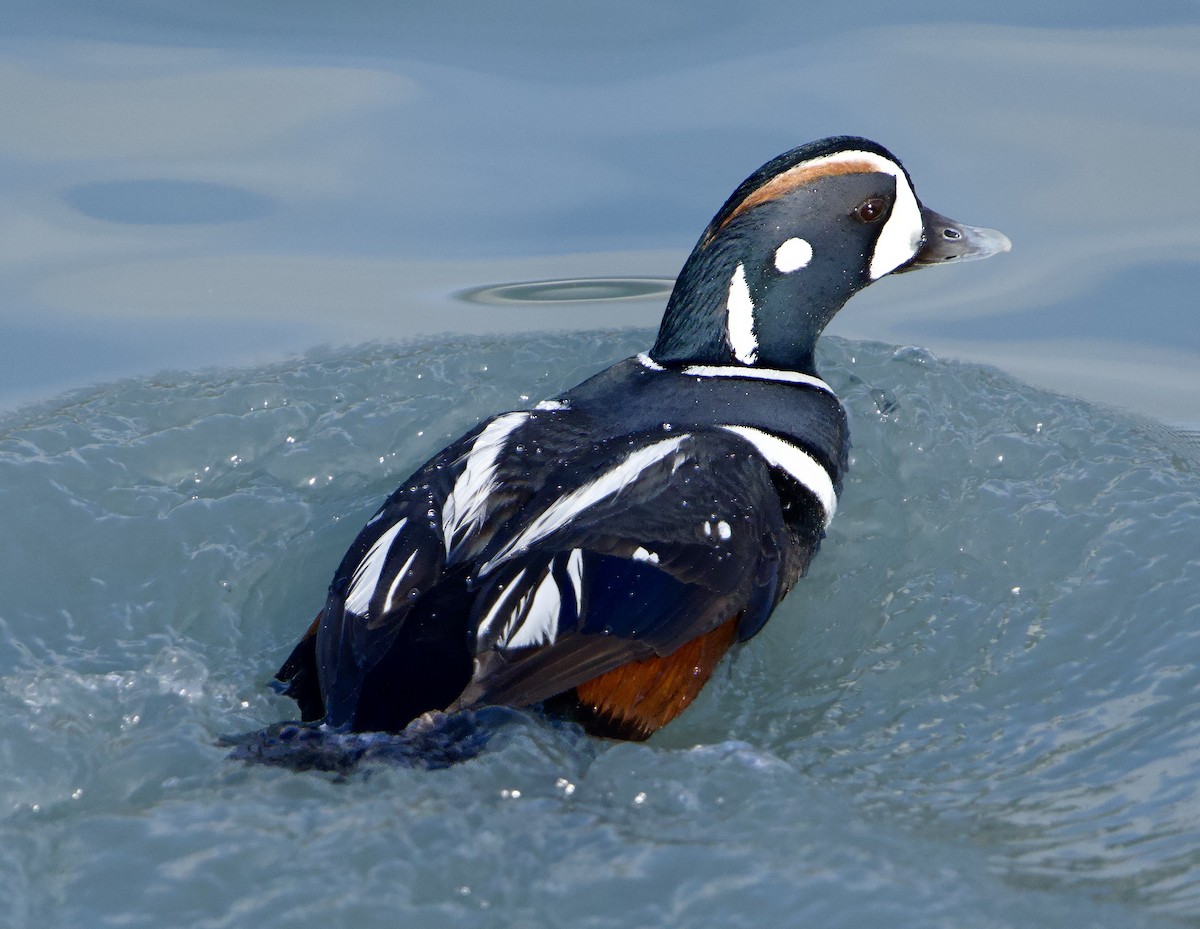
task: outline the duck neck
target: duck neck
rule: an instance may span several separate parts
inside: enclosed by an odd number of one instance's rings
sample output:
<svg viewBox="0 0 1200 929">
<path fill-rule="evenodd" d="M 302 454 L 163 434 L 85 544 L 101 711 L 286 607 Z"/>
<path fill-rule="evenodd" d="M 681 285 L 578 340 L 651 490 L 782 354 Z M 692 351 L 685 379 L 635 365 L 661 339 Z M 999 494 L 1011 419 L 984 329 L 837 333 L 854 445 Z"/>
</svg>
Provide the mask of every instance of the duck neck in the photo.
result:
<svg viewBox="0 0 1200 929">
<path fill-rule="evenodd" d="M 754 261 L 736 234 L 698 245 L 684 266 L 671 294 L 651 357 L 660 364 L 742 365 L 774 368 L 815 374 L 814 352 L 818 336 L 854 291 L 835 279 L 833 288 L 815 285 L 811 276 L 803 283 Z"/>
</svg>

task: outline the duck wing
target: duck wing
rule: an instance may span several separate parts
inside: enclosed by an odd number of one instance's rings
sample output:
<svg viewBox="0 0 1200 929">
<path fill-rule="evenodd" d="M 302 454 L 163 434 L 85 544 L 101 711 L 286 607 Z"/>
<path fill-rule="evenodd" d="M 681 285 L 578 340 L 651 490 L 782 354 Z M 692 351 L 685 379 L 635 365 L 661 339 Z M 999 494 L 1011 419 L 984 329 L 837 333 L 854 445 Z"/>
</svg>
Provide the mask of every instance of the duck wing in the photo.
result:
<svg viewBox="0 0 1200 929">
<path fill-rule="evenodd" d="M 631 436 L 610 443 L 607 455 L 592 456 L 589 468 L 568 465 L 526 505 L 520 526 L 498 533 L 480 559 L 475 581 L 480 587 L 467 628 L 474 630 L 474 673 L 455 708 L 491 703 L 522 705 L 551 697 L 632 661 L 663 656 L 735 619 L 742 638 L 758 630 L 815 549 L 821 529 L 810 531 L 806 558 L 792 552 L 802 536 L 784 521 L 778 489 L 769 465 L 750 443 L 723 428 L 703 428 L 675 435 Z M 820 508 L 814 498 L 812 510 L 815 528 L 822 524 Z"/>
</svg>

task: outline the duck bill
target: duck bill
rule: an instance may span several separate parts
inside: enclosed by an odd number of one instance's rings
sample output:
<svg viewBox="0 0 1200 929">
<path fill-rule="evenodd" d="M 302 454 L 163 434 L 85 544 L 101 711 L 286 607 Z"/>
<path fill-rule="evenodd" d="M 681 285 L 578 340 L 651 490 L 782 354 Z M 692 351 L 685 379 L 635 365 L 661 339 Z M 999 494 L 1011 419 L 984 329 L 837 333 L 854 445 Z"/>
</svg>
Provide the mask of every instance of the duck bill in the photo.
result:
<svg viewBox="0 0 1200 929">
<path fill-rule="evenodd" d="M 924 239 L 918 252 L 910 261 L 896 270 L 902 272 L 933 265 L 982 259 L 1011 249 L 1011 241 L 1002 233 L 993 229 L 972 226 L 950 219 L 922 206 L 922 218 L 924 226 Z"/>
</svg>

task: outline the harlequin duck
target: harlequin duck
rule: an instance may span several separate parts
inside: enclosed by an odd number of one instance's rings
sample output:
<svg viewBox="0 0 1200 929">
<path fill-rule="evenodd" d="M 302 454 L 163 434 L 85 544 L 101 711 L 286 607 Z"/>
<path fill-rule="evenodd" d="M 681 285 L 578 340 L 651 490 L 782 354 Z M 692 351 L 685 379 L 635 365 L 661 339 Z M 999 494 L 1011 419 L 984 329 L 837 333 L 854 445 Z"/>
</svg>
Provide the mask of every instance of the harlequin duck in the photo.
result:
<svg viewBox="0 0 1200 929">
<path fill-rule="evenodd" d="M 1001 233 L 956 223 L 921 206 L 905 168 L 885 148 L 864 138 L 835 137 L 798 147 L 768 162 L 739 186 L 705 230 L 678 277 L 654 346 L 530 410 L 503 413 L 481 424 L 433 457 L 394 492 L 367 523 L 336 571 L 323 609 L 277 674 L 282 690 L 298 702 L 303 719 L 344 731 L 398 731 L 426 712 L 568 700 L 593 733 L 642 740 L 677 716 L 695 698 L 728 648 L 757 634 L 813 558 L 836 509 L 849 447 L 845 410 L 814 368 L 814 343 L 850 296 L 888 273 L 1005 252 L 1011 245 Z"/>
</svg>

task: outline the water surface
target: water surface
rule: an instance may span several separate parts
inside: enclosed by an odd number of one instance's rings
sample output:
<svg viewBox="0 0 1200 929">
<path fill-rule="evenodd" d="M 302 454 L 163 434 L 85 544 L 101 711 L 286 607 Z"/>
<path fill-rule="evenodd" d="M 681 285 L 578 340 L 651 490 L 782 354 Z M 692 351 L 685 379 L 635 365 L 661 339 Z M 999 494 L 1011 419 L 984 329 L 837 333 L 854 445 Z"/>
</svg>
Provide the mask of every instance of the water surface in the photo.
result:
<svg viewBox="0 0 1200 929">
<path fill-rule="evenodd" d="M 440 772 L 375 764 L 345 779 L 230 762 L 217 737 L 268 725 L 294 712 L 264 685 L 321 603 L 329 573 L 374 507 L 403 474 L 488 412 L 533 403 L 645 344 L 645 330 L 366 346 L 245 369 L 123 381 L 5 416 L 0 423 L 0 477 L 7 525 L 0 566 L 5 602 L 0 623 L 0 875 L 18 926 L 221 925 L 619 926 L 868 925 L 984 927 L 1200 925 L 1200 608 L 1197 604 L 1200 454 L 1194 437 L 1025 386 L 991 369 L 940 361 L 923 349 L 830 340 L 820 364 L 850 410 L 855 451 L 841 508 L 814 568 L 759 636 L 727 663 L 685 716 L 643 746 L 606 742 L 518 713 L 479 758 Z"/>
<path fill-rule="evenodd" d="M 577 305 L 483 307 L 456 298 L 463 291 L 515 282 L 598 277 L 673 277 L 701 229 L 737 183 L 763 161 L 801 142 L 841 131 L 868 135 L 891 147 L 909 167 L 925 202 L 950 216 L 1003 229 L 1017 245 L 1002 261 L 897 281 L 868 293 L 834 324 L 846 336 L 929 346 L 942 355 L 991 362 L 1034 382 L 1182 424 L 1200 425 L 1195 293 L 1200 283 L 1200 220 L 1188 205 L 1191 166 L 1200 162 L 1200 11 L 1193 2 L 1163 0 L 1119 10 L 1078 2 L 912 10 L 881 1 L 801 11 L 777 2 L 632 4 L 568 11 L 533 1 L 511 10 L 485 5 L 387 4 L 366 0 L 339 5 L 206 4 L 53 1 L 10 12 L 0 50 L 0 387 L 5 406 L 115 376 L 275 359 L 315 346 L 438 334 L 538 332 L 656 324 L 663 302 L 655 297 L 590 311 Z"/>
<path fill-rule="evenodd" d="M 6 11 L 0 53 L 0 631 L 0 909 L 15 926 L 633 926 L 1200 927 L 1198 454 L 1200 346 L 1195 325 L 1200 225 L 1190 194 L 1200 153 L 1200 12 L 1194 2 L 1013 4 L 916 10 L 881 1 L 800 9 L 779 2 L 562 5 L 210 3 L 52 0 Z M 264 685 L 319 606 L 332 569 L 368 515 L 408 472 L 483 416 L 532 403 L 649 344 L 670 282 L 709 217 L 747 173 L 780 151 L 836 131 L 869 135 L 896 151 L 933 209 L 1007 232 L 1015 250 L 990 262 L 882 280 L 840 314 L 820 359 L 851 413 L 855 460 L 837 518 L 814 568 L 761 635 L 729 661 L 692 709 L 645 746 L 605 743 L 522 712 L 501 726 L 484 756 L 442 772 L 375 764 L 345 779 L 235 764 L 216 740 L 287 718 L 294 710 Z"/>
</svg>

